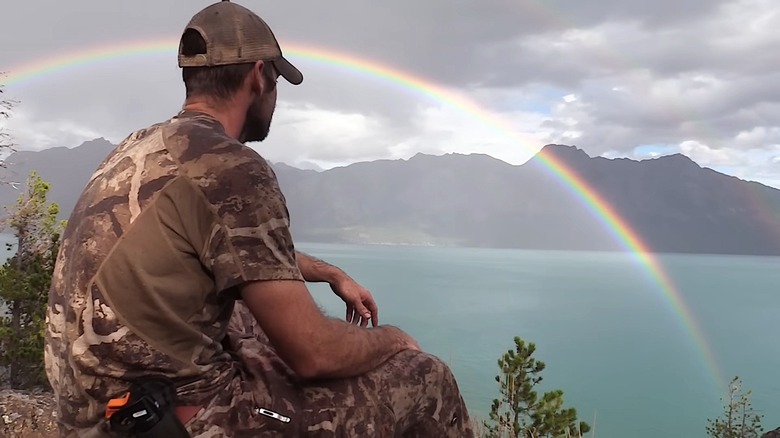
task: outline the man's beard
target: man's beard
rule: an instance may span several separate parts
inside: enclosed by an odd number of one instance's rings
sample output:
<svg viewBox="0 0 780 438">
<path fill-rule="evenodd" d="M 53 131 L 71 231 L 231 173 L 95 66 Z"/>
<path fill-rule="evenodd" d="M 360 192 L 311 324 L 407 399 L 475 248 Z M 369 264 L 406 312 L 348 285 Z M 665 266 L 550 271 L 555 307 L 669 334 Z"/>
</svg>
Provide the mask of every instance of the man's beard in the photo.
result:
<svg viewBox="0 0 780 438">
<path fill-rule="evenodd" d="M 243 143 L 252 142 L 256 141 L 261 142 L 267 137 L 270 131 L 270 127 L 272 120 L 273 112 L 272 110 L 267 118 L 263 117 L 262 112 L 262 102 L 258 100 L 254 102 L 247 110 L 244 124 L 242 128 L 241 135 L 239 140 Z"/>
</svg>

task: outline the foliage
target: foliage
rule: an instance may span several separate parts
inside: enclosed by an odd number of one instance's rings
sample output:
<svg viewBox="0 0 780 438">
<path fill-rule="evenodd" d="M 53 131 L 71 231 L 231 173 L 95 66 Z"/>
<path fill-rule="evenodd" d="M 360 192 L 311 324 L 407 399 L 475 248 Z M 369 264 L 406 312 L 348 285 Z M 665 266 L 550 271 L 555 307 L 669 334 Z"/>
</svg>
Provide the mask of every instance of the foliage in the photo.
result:
<svg viewBox="0 0 780 438">
<path fill-rule="evenodd" d="M 577 414 L 574 408 L 563 409 L 563 391 L 555 390 L 544 393 L 540 398 L 534 389 L 542 380 L 540 374 L 545 368 L 545 364 L 532 357 L 536 348 L 534 343 L 527 344 L 519 337 L 514 337 L 515 350 L 509 350 L 497 361 L 502 375 L 495 378 L 500 385 L 501 399 L 495 399 L 489 416 L 490 422 L 484 421 L 485 437 L 494 438 L 510 437 L 537 438 L 579 437 L 591 430 L 586 422 L 577 422 Z"/>
<path fill-rule="evenodd" d="M 44 325 L 48 294 L 59 244 L 59 237 L 65 223 L 57 220 L 59 209 L 57 204 L 46 200 L 51 186 L 33 171 L 27 181 L 26 191 L 20 195 L 14 208 L 9 211 L 4 225 L 11 228 L 16 239 L 16 253 L 0 267 L 0 307 L 6 307 L 8 314 L 0 319 L 0 366 L 6 369 L 5 379 L 12 388 L 28 388 L 47 384 L 43 365 Z M 8 244 L 8 251 L 13 250 L 12 245 Z"/>
<path fill-rule="evenodd" d="M 0 125 L 0 167 L 5 167 L 5 156 L 10 153 L 15 151 L 14 145 L 8 132 Z M 10 112 L 16 102 L 13 101 L 4 97 L 4 89 L 1 83 L 0 86 L 0 122 L 10 117 Z"/>
<path fill-rule="evenodd" d="M 724 408 L 723 416 L 714 420 L 708 418 L 708 426 L 705 428 L 709 436 L 715 438 L 758 438 L 761 434 L 762 430 L 761 421 L 764 415 L 759 415 L 754 412 L 750 400 L 751 391 L 743 392 L 741 390 L 742 385 L 738 376 L 735 376 L 730 383 L 729 388 L 729 402 Z"/>
</svg>

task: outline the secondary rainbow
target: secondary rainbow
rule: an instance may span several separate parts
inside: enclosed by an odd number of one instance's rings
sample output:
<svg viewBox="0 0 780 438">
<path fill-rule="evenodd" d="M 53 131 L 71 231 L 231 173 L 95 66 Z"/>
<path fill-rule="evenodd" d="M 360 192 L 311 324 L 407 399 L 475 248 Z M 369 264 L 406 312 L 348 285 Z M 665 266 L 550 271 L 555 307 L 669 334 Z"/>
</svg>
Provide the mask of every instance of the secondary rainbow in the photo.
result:
<svg viewBox="0 0 780 438">
<path fill-rule="evenodd" d="M 725 391 L 726 385 L 723 375 L 703 333 L 681 295 L 642 239 L 618 213 L 593 189 L 577 174 L 553 156 L 540 154 L 540 162 L 566 186 L 602 223 L 623 247 L 636 258 L 653 281 L 657 283 L 665 298 L 690 335 L 719 393 Z M 428 80 L 377 62 L 345 53 L 310 45 L 283 44 L 286 56 L 293 62 L 305 60 L 343 69 L 383 80 L 462 111 L 481 123 L 494 129 L 523 147 L 528 148 L 528 141 L 535 141 L 518 133 L 500 116 L 479 105 L 464 95 L 436 84 Z M 115 60 L 136 57 L 147 57 L 155 53 L 169 55 L 170 62 L 175 66 L 175 55 L 179 38 L 169 37 L 155 40 L 139 40 L 92 47 L 83 50 L 44 57 L 10 68 L 4 81 L 8 92 L 14 87 L 33 83 L 35 79 L 41 79 L 54 74 Z"/>
</svg>

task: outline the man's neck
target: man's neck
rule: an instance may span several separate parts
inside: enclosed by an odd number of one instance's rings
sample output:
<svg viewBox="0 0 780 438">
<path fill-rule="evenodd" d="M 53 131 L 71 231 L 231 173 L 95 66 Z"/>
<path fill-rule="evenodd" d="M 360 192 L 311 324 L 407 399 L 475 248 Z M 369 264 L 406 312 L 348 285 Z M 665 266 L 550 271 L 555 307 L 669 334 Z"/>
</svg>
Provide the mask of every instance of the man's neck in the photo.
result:
<svg viewBox="0 0 780 438">
<path fill-rule="evenodd" d="M 227 135 L 238 140 L 245 120 L 245 112 L 240 111 L 240 106 L 229 102 L 217 105 L 202 99 L 193 99 L 186 102 L 182 109 L 184 111 L 197 112 L 206 114 L 217 120 L 223 127 Z"/>
</svg>

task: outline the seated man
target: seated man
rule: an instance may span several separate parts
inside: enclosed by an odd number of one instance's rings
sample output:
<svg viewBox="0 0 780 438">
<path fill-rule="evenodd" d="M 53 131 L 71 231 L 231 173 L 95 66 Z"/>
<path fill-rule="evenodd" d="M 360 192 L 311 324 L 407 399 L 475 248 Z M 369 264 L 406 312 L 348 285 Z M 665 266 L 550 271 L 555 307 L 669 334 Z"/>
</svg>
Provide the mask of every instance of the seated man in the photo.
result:
<svg viewBox="0 0 780 438">
<path fill-rule="evenodd" d="M 390 437 L 473 437 L 468 414 L 452 374 L 441 361 L 420 351 L 417 342 L 397 327 L 376 325 L 376 308 L 369 294 L 332 267 L 295 251 L 290 235 L 288 211 L 273 170 L 262 157 L 243 143 L 266 139 L 275 107 L 279 75 L 297 86 L 303 75 L 285 59 L 271 30 L 258 16 L 238 5 L 223 0 L 195 14 L 182 36 L 179 58 L 186 90 L 185 108 L 175 117 L 129 135 L 102 163 L 81 194 L 64 233 L 51 289 L 46 329 L 45 368 L 56 395 L 62 436 L 116 436 L 104 416 L 109 399 L 123 396 L 133 382 L 160 375 L 175 383 L 178 404 L 175 413 L 193 437 L 325 436 Z M 319 311 L 304 281 L 329 281 L 358 317 L 348 311 L 348 322 L 328 318 Z"/>
</svg>

